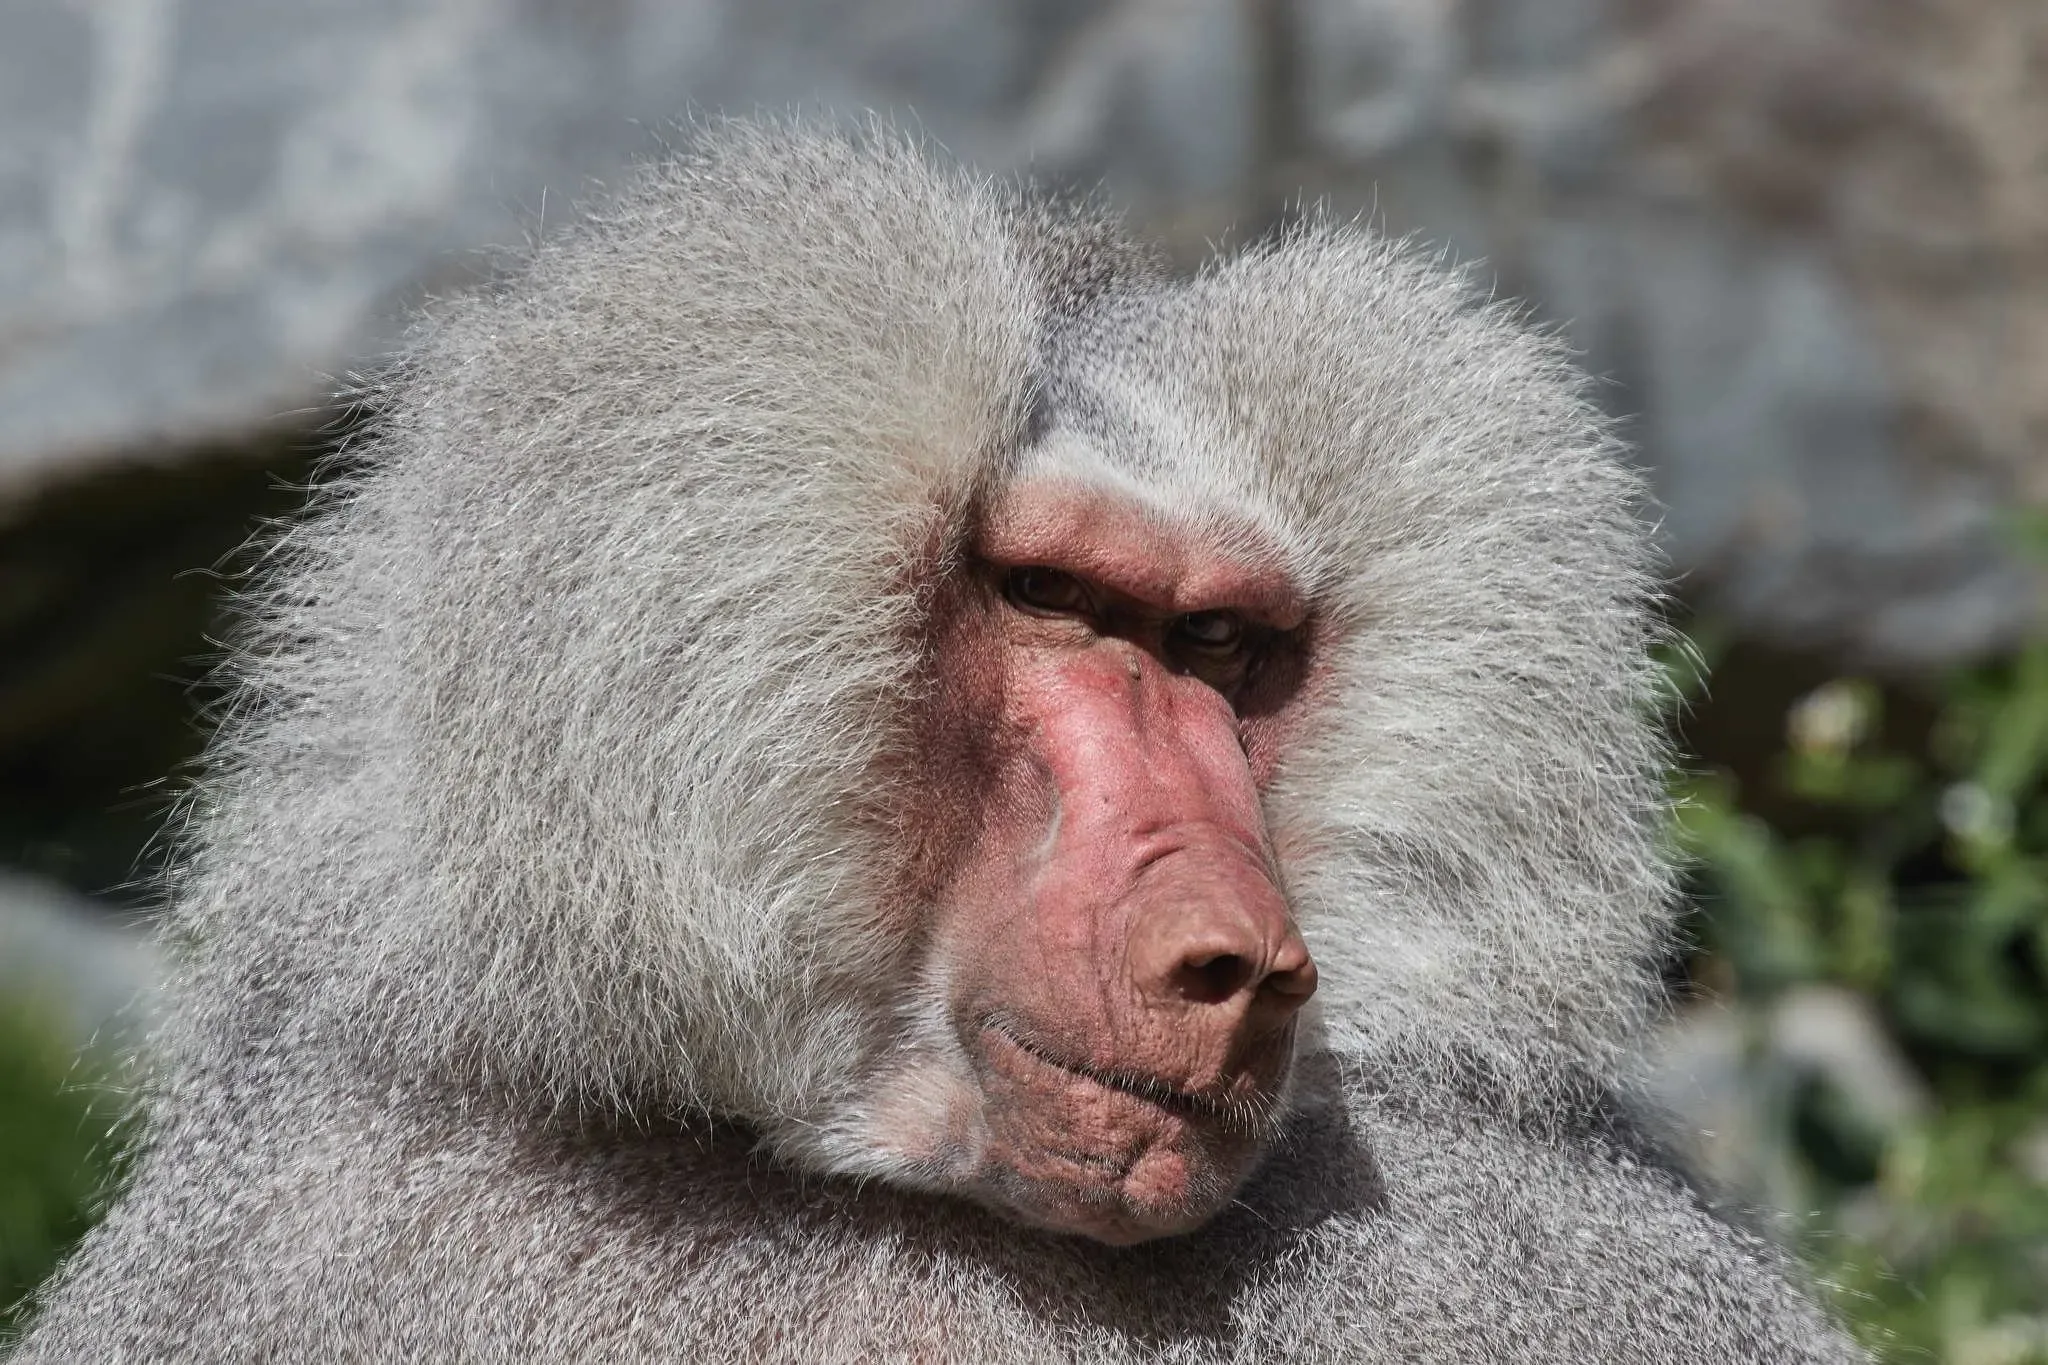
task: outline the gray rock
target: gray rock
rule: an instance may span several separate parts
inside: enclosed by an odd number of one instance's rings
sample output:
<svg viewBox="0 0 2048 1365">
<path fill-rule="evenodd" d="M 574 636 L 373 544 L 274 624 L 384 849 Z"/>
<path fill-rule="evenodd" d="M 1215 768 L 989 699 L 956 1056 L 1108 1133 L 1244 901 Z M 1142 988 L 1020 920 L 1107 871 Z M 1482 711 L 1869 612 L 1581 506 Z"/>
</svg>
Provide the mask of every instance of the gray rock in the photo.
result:
<svg viewBox="0 0 2048 1365">
<path fill-rule="evenodd" d="M 789 0 L 435 0 L 419 5 L 387 0 L 108 0 L 95 8 L 27 0 L 0 11 L 0 477 L 16 486 L 66 462 L 231 435 L 322 398 L 338 373 L 376 353 L 407 290 L 475 265 L 448 254 L 543 232 L 548 209 L 655 150 L 673 121 L 694 111 L 890 110 L 973 159 L 1098 180 L 1155 205 L 1237 201 L 1246 173 L 1244 44 L 1229 0 L 1096 6 L 1080 0 L 865 0 L 826 7 Z"/>
<path fill-rule="evenodd" d="M 1739 1001 L 1693 1005 L 1668 1020 L 1651 1051 L 1646 1093 L 1674 1123 L 1682 1157 L 1725 1194 L 1758 1207 L 1795 1211 L 1813 1208 L 1822 1202 L 1799 1158 L 1793 1115 L 1799 1088 L 1814 1081 L 1825 1085 L 1847 1114 L 1871 1133 L 1890 1140 L 1925 1119 L 1935 1101 L 1868 999 L 1839 988 L 1809 983 L 1764 1006 Z"/>
<path fill-rule="evenodd" d="M 1720 5 L 1551 0 L 1454 6 L 1431 0 L 1301 0 L 1302 138 L 1339 203 L 1379 214 L 1394 228 L 1445 242 L 1567 330 L 1643 449 L 1663 508 L 1666 543 L 1691 595 L 1763 633 L 1888 664 L 1927 665 L 2006 643 L 2040 624 L 2043 574 L 2014 555 L 2003 531 L 2016 502 L 2048 492 L 2048 213 L 2048 95 L 2014 76 L 1997 54 L 2048 41 L 2048 11 L 1969 18 L 1960 7 L 1929 7 L 1912 23 L 1830 0 L 1736 0 Z"/>
<path fill-rule="evenodd" d="M 155 949 L 140 928 L 122 926 L 84 898 L 50 884 L 17 875 L 0 873 L 0 998 L 52 1020 L 76 1046 L 122 1047 L 136 1040 L 148 1025 L 163 969 Z"/>
</svg>

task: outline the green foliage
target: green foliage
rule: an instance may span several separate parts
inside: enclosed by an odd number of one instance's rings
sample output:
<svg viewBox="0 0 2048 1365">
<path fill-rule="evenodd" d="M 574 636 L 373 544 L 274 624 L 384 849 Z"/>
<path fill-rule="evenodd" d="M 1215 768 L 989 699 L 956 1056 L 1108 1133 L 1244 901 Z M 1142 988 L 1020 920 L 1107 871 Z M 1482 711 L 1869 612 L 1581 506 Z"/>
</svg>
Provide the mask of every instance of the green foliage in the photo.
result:
<svg viewBox="0 0 2048 1365">
<path fill-rule="evenodd" d="M 93 1073 L 74 1060 L 71 1047 L 21 1005 L 0 1008 L 0 1341 L 20 1311 L 22 1298 L 45 1277 L 96 1216 L 99 1195 L 115 1177 L 114 1143 L 107 1137 L 110 1097 L 95 1086 Z"/>
<path fill-rule="evenodd" d="M 1700 862 L 1699 977 L 1734 999 L 1750 1040 L 1748 1088 L 1788 1098 L 1765 1108 L 1758 1140 L 1776 1149 L 1753 1164 L 1774 1174 L 1772 1201 L 1816 1213 L 1804 1224 L 1805 1248 L 1848 1315 L 1887 1359 L 1982 1365 L 2048 1362 L 2048 645 L 2035 646 L 2003 664 L 1958 676 L 1940 691 L 1931 725 L 1903 743 L 1887 735 L 1884 694 L 1868 681 L 1836 679 L 1807 694 L 1786 714 L 1784 750 L 1770 779 L 1745 792 L 1724 772 L 1686 780 L 1681 829 Z M 1866 1005 L 1864 1054 L 1897 1064 L 1890 1081 L 1786 1061 L 1773 1008 L 1816 990 Z"/>
</svg>

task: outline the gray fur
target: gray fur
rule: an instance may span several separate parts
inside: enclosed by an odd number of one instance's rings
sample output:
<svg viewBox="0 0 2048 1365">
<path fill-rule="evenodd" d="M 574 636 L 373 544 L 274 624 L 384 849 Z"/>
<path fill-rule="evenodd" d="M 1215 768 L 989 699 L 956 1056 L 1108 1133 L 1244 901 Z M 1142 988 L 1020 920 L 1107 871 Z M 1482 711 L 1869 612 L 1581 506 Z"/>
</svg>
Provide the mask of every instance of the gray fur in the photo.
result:
<svg viewBox="0 0 2048 1365">
<path fill-rule="evenodd" d="M 168 929 L 184 963 L 134 1184 L 49 1291 L 15 1365 L 94 1360 L 840 1360 L 1847 1361 L 1861 1358 L 1795 1287 L 1778 1253 L 1719 1220 L 1612 1117 L 1671 913 L 1651 704 L 1654 588 L 1635 484 L 1555 344 L 1359 226 L 1320 223 L 1175 282 L 1103 225 L 934 168 L 900 138 L 725 128 L 535 255 L 514 284 L 438 310 L 373 405 L 383 414 L 305 520 L 272 548 L 236 665 L 243 687 L 195 795 Z M 909 753 L 921 613 L 976 500 L 1043 467 L 1122 487 L 1172 518 L 1263 534 L 1314 605 L 1310 717 L 1267 808 L 1286 883 L 1323 976 L 1285 1138 L 1234 1206 L 1195 1235 L 1118 1250 L 1012 1227 L 899 1169 L 871 1138 L 903 1065 L 933 1046 L 915 946 L 885 933 L 890 756 Z"/>
</svg>

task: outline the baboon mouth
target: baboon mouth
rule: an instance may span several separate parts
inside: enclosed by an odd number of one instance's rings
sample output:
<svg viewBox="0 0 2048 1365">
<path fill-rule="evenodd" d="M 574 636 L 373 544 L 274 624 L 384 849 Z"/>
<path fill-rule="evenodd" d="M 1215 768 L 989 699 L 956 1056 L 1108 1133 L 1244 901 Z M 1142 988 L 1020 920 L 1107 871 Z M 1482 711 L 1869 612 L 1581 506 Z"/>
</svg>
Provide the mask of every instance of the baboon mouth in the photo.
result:
<svg viewBox="0 0 2048 1365">
<path fill-rule="evenodd" d="M 1238 1073 L 1237 1081 L 1197 1090 L 1180 1087 L 1154 1075 L 1135 1070 L 1101 1067 L 1072 1058 L 1037 1040 L 1005 1019 L 990 1019 L 983 1024 L 983 1038 L 993 1037 L 1039 1064 L 1143 1102 L 1177 1118 L 1219 1127 L 1253 1139 L 1267 1133 L 1278 1120 L 1278 1096 L 1292 1063 L 1292 1027 L 1277 1050 L 1280 1060 L 1271 1078 L 1259 1078 L 1250 1070 Z"/>
</svg>

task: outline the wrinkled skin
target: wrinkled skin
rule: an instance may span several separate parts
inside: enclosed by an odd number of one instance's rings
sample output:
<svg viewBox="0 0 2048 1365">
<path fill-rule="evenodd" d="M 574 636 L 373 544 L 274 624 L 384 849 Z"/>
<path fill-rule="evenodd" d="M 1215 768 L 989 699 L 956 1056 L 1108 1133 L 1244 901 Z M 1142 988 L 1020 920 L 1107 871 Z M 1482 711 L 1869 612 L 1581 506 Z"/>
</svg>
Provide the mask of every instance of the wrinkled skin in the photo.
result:
<svg viewBox="0 0 2048 1365">
<path fill-rule="evenodd" d="M 1006 493 L 982 530 L 965 605 L 938 666 L 981 681 L 963 724 L 985 762 L 960 765 L 978 776 L 978 826 L 939 898 L 936 955 L 950 970 L 948 1009 L 973 1075 L 944 1110 L 952 1157 L 988 1201 L 1038 1225 L 1120 1244 L 1188 1230 L 1214 1215 L 1253 1167 L 1277 1120 L 1293 1054 L 1296 1012 L 1315 990 L 1316 970 L 1283 895 L 1258 797 L 1272 764 L 1253 759 L 1258 719 L 1245 710 L 1305 613 L 1282 579 L 1254 562 L 1158 528 L 1136 506 L 1104 493 L 1042 482 Z"/>
</svg>

